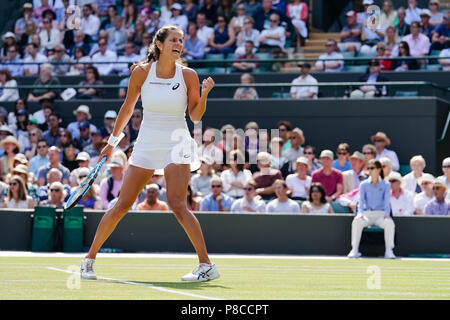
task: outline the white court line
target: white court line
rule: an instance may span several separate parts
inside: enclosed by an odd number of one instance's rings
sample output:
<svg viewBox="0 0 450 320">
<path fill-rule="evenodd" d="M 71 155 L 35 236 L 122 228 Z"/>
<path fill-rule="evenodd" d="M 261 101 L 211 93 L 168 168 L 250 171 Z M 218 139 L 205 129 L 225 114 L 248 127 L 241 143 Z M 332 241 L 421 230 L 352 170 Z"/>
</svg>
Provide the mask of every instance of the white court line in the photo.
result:
<svg viewBox="0 0 450 320">
<path fill-rule="evenodd" d="M 107 280 L 111 281 L 126 284 L 146 287 L 160 291 L 164 292 L 171 293 L 188 296 L 196 298 L 204 299 L 209 300 L 222 300 L 224 299 L 212 297 L 200 295 L 195 294 L 176 290 L 164 288 L 149 284 L 138 283 L 136 282 L 110 278 L 99 276 L 96 277 L 99 279 Z M 78 274 L 79 276 L 79 272 L 74 272 L 57 268 L 51 267 L 46 267 L 47 269 L 55 271 L 67 273 L 72 274 Z"/>
</svg>

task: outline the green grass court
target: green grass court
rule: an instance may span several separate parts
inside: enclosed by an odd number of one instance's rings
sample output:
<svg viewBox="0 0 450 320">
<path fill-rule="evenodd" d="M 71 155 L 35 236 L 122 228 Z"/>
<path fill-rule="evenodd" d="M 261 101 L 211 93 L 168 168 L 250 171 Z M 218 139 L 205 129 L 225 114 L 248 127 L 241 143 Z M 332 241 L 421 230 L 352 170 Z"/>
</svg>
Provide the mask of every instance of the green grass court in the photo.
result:
<svg viewBox="0 0 450 320">
<path fill-rule="evenodd" d="M 122 257 L 118 255 L 98 256 L 95 268 L 99 281 L 79 281 L 78 270 L 82 255 L 50 256 L 9 256 L 4 251 L 0 257 L 0 300 L 19 299 L 144 299 L 148 300 L 215 299 L 279 299 L 288 300 L 313 299 L 450 299 L 450 264 L 448 259 L 398 259 L 394 260 L 376 259 L 361 259 L 353 260 L 338 258 L 290 257 L 224 256 L 212 254 L 213 261 L 218 265 L 221 275 L 220 279 L 205 283 L 184 283 L 179 278 L 192 269 L 197 263 L 195 256 L 162 256 Z"/>
</svg>

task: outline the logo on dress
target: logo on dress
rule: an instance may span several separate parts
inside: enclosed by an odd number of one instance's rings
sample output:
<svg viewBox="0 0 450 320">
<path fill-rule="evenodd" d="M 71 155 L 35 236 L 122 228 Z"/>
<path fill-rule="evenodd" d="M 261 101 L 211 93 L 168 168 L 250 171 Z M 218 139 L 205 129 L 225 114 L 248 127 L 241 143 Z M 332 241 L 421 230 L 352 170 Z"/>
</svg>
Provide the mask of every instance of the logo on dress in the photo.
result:
<svg viewBox="0 0 450 320">
<path fill-rule="evenodd" d="M 176 90 L 180 85 L 180 83 L 176 83 L 172 88 L 172 90 Z"/>
<path fill-rule="evenodd" d="M 188 153 L 187 155 L 183 155 L 184 158 L 189 158 L 190 156 Z"/>
</svg>

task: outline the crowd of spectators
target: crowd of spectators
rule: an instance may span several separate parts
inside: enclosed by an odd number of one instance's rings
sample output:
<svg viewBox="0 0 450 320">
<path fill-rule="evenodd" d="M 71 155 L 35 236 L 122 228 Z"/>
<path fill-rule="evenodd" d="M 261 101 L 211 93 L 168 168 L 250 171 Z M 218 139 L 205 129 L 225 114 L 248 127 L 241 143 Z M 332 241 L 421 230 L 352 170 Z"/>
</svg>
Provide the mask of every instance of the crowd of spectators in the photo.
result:
<svg viewBox="0 0 450 320">
<path fill-rule="evenodd" d="M 349 212 L 358 212 L 360 184 L 370 177 L 369 162 L 377 160 L 390 187 L 390 209 L 393 215 L 450 215 L 450 158 L 444 159 L 442 165 L 443 175 L 436 178 L 425 171 L 427 161 L 420 155 L 412 157 L 409 164 L 411 171 L 403 176 L 398 172 L 401 168 L 396 152 L 390 148 L 391 142 L 385 132 L 376 132 L 360 150 L 353 150 L 345 141 L 337 146 L 335 152 L 328 150 L 317 152 L 315 146 L 305 145 L 306 138 L 302 129 L 293 127 L 289 121 L 280 121 L 277 126 L 278 134 L 272 137 L 255 122 L 248 122 L 243 130 L 228 124 L 220 128 L 194 129 L 192 134 L 198 145 L 198 153 L 201 164 L 199 169 L 191 174 L 187 202 L 192 210 L 211 211 L 252 212 L 333 213 L 337 205 Z M 73 122 L 64 125 L 59 115 L 54 113 L 51 103 L 42 111 L 43 122 L 37 121 L 38 117 L 29 117 L 26 99 L 18 99 L 15 104 L 14 111 L 9 114 L 4 109 L 0 109 L 0 178 L 0 205 L 9 208 L 32 208 L 37 205 L 52 205 L 61 208 L 73 190 L 97 163 L 101 149 L 106 145 L 117 116 L 116 111 L 110 110 L 105 113 L 103 126 L 99 128 L 89 122 L 91 118 L 89 106 L 81 105 L 75 110 Z M 83 198 L 79 204 L 91 209 L 109 209 L 117 200 L 142 118 L 142 110 L 136 109 L 124 132 L 125 136 L 89 192 Z M 163 170 L 157 170 L 134 204 L 133 210 L 171 210 L 167 203 Z"/>
</svg>

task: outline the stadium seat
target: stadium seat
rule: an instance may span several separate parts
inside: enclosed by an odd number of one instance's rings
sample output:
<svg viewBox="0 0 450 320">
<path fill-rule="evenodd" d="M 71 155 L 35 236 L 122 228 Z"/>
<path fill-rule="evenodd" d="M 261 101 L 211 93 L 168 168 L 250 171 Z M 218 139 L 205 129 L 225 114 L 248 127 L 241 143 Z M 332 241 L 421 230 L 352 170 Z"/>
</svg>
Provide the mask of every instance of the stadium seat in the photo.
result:
<svg viewBox="0 0 450 320">
<path fill-rule="evenodd" d="M 208 53 L 207 55 L 206 53 L 204 60 L 219 60 L 223 61 L 225 60 L 223 54 L 214 54 Z M 223 67 L 226 65 L 222 62 L 218 62 L 214 63 L 210 63 L 206 64 L 207 67 L 211 69 L 212 68 L 219 67 Z"/>
<path fill-rule="evenodd" d="M 365 73 L 367 70 L 367 66 L 365 65 L 351 65 L 349 66 L 344 66 L 344 71 L 351 72 L 361 73 Z"/>
<path fill-rule="evenodd" d="M 237 57 L 235 53 L 229 53 L 227 56 L 226 60 L 228 60 L 232 61 L 236 59 Z"/>
<path fill-rule="evenodd" d="M 273 98 L 290 99 L 291 97 L 290 93 L 288 92 L 273 92 L 272 94 L 272 98 Z"/>
<path fill-rule="evenodd" d="M 359 52 L 356 58 L 367 58 L 367 61 L 366 59 L 362 60 L 356 60 L 355 63 L 357 65 L 362 65 L 367 66 L 369 61 L 377 54 L 374 52 L 367 53 L 363 53 Z"/>
<path fill-rule="evenodd" d="M 272 57 L 270 53 L 264 52 L 260 52 L 262 53 L 255 53 L 259 60 L 265 60 L 272 59 Z M 270 69 L 271 63 L 269 62 L 263 62 L 259 64 L 259 71 L 263 72 L 265 71 L 269 71 Z"/>
<path fill-rule="evenodd" d="M 441 69 L 441 65 L 439 64 L 428 64 L 425 69 L 429 71 L 440 71 Z"/>
<path fill-rule="evenodd" d="M 351 213 L 351 211 L 349 207 L 343 206 L 340 203 L 336 202 L 330 202 L 330 204 L 332 207 L 334 212 L 337 213 Z"/>
<path fill-rule="evenodd" d="M 195 69 L 198 74 L 209 74 L 210 72 L 210 68 L 197 68 Z"/>
<path fill-rule="evenodd" d="M 409 165 L 407 164 L 401 164 L 399 169 L 399 173 L 403 176 L 409 173 L 410 171 L 411 173 L 411 169 Z"/>
<path fill-rule="evenodd" d="M 363 230 L 363 232 L 384 232 L 384 230 L 383 229 L 376 226 L 368 226 L 370 227 L 365 227 Z"/>
<path fill-rule="evenodd" d="M 441 51 L 442 50 L 432 50 L 429 55 L 432 56 L 439 56 Z M 436 59 L 430 59 L 429 62 L 429 64 L 438 64 L 438 60 Z"/>
<path fill-rule="evenodd" d="M 354 53 L 352 52 L 341 52 L 341 53 L 344 57 L 346 59 L 350 59 L 355 57 Z M 345 60 L 343 64 L 347 66 L 354 65 L 354 60 Z"/>
<path fill-rule="evenodd" d="M 418 91 L 396 91 L 394 96 L 397 97 L 414 97 L 419 96 L 419 95 Z"/>
</svg>

